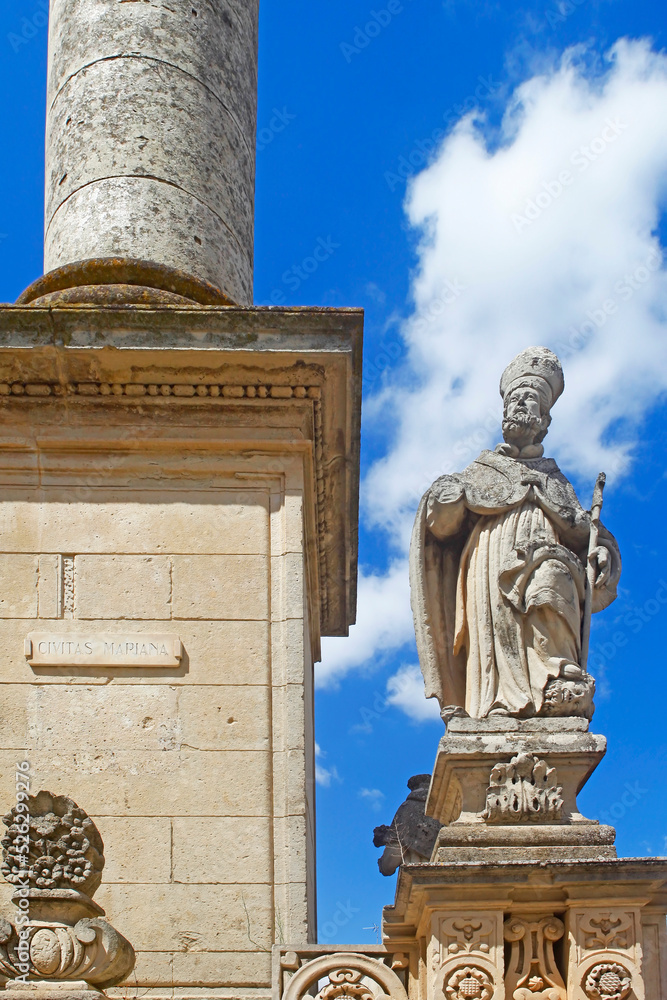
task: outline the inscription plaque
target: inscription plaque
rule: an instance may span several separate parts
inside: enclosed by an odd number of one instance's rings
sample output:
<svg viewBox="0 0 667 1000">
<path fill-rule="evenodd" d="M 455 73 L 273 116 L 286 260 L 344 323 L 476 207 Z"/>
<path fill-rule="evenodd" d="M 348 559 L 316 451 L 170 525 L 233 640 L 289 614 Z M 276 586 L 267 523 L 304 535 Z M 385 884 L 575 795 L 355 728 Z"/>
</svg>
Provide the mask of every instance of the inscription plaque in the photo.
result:
<svg viewBox="0 0 667 1000">
<path fill-rule="evenodd" d="M 182 647 L 180 639 L 172 634 L 150 633 L 78 633 L 30 632 L 25 640 L 24 652 L 30 666 L 94 666 L 179 667 L 182 656 Z"/>
</svg>

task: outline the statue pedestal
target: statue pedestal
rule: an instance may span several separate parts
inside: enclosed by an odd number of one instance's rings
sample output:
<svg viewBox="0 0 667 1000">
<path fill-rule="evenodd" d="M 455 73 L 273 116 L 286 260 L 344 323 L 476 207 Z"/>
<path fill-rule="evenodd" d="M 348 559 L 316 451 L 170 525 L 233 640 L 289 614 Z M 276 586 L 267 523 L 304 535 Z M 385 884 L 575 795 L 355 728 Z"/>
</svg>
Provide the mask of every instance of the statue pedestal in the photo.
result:
<svg viewBox="0 0 667 1000">
<path fill-rule="evenodd" d="M 665 914 L 667 910 L 667 862 L 663 859 L 613 859 L 601 861 L 519 861 L 406 865 L 400 869 L 395 904 L 384 909 L 383 926 L 384 943 L 390 949 L 417 950 L 422 957 L 422 973 L 409 994 L 422 1000 L 476 998 L 486 1000 L 665 1000 L 667 989 Z"/>
<path fill-rule="evenodd" d="M 516 720 L 505 718 L 483 720 L 452 718 L 440 743 L 425 812 L 442 823 L 432 860 L 440 862 L 519 859 L 614 858 L 615 829 L 584 817 L 578 810 L 576 796 L 606 753 L 606 739 L 588 732 L 588 721 L 577 718 Z"/>
<path fill-rule="evenodd" d="M 420 973 L 407 990 L 412 1000 L 465 1000 L 667 1000 L 667 859 L 616 859 L 614 846 L 615 830 L 580 815 L 575 797 L 605 753 L 605 738 L 590 734 L 585 719 L 453 719 L 440 743 L 425 812 L 442 823 L 429 864 L 402 864 L 398 879 L 395 904 L 384 909 L 383 938 L 388 949 L 420 954 Z"/>
</svg>

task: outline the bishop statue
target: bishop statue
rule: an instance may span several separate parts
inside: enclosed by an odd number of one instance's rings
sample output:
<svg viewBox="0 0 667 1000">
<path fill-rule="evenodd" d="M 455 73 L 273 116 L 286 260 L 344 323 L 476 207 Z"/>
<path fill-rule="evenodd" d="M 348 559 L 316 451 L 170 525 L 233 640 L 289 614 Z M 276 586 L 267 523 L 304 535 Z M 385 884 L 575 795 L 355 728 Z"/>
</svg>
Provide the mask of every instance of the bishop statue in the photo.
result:
<svg viewBox="0 0 667 1000">
<path fill-rule="evenodd" d="M 574 489 L 553 460 L 544 457 L 543 442 L 551 421 L 551 409 L 565 388 L 562 367 L 556 355 L 542 346 L 522 351 L 505 369 L 499 386 L 504 405 L 503 444 L 483 453 L 461 473 L 445 475 L 435 481 L 420 502 L 411 543 L 410 576 L 417 645 L 427 696 L 438 698 L 444 718 L 458 713 L 482 720 L 490 716 L 527 717 L 557 715 L 592 717 L 594 684 L 582 663 L 582 629 L 585 611 L 600 611 L 614 601 L 622 563 L 616 541 L 601 523 L 595 525 L 595 541 L 591 546 L 591 514 L 580 505 Z"/>
</svg>

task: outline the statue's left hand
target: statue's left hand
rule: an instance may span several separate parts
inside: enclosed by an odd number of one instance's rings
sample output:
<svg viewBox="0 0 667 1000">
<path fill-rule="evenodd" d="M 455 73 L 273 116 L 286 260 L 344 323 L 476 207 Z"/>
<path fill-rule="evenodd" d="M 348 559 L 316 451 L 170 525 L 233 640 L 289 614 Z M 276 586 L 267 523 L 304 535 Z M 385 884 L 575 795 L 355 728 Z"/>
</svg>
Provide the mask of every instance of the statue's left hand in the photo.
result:
<svg viewBox="0 0 667 1000">
<path fill-rule="evenodd" d="M 589 560 L 591 564 L 595 569 L 595 588 L 602 588 L 609 582 L 611 573 L 612 563 L 611 555 L 608 549 L 604 546 L 598 546 L 590 553 Z"/>
</svg>

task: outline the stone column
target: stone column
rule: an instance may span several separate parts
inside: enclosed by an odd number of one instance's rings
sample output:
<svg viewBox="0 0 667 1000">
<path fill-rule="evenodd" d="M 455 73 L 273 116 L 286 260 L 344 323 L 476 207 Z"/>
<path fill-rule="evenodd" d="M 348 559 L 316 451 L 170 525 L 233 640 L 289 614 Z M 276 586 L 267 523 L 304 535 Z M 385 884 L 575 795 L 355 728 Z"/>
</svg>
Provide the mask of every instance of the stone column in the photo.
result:
<svg viewBox="0 0 667 1000">
<path fill-rule="evenodd" d="M 177 270 L 216 287 L 233 303 L 248 304 L 252 299 L 258 0 L 171 0 L 170 4 L 117 0 L 51 0 L 46 149 L 45 271 L 102 258 L 103 284 L 113 283 L 113 267 L 118 265 L 119 283 L 127 282 L 130 262 L 130 284 L 169 287 L 155 266 L 146 268 L 142 278 L 140 261 Z M 97 284 L 98 278 L 74 279 L 73 284 Z"/>
</svg>

